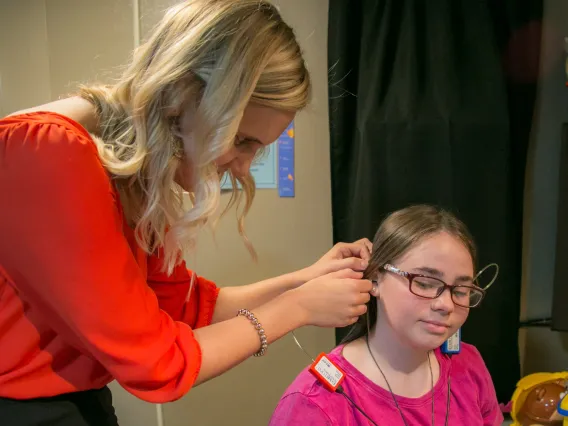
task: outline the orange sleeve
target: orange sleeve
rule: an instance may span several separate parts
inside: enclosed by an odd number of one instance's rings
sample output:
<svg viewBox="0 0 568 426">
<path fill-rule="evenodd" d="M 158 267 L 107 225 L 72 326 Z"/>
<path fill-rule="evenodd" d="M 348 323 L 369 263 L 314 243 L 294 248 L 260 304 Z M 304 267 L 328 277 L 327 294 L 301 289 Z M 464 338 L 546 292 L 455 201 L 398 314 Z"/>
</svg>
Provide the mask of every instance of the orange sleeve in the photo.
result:
<svg viewBox="0 0 568 426">
<path fill-rule="evenodd" d="M 173 319 L 185 322 L 194 329 L 210 325 L 218 295 L 220 290 L 213 282 L 199 276 L 186 268 L 185 261 L 178 264 L 170 276 L 161 272 L 162 261 L 159 253 L 148 257 L 148 284 L 157 295 L 160 308 L 166 311 Z"/>
<path fill-rule="evenodd" d="M 144 400 L 155 403 L 176 400 L 189 391 L 197 377 L 201 364 L 201 351 L 189 325 L 175 321 L 159 307 L 157 297 L 147 284 L 122 232 L 123 225 L 112 185 L 100 162 L 93 143 L 87 133 L 60 120 L 47 123 L 21 119 L 19 124 L 9 124 L 9 119 L 0 123 L 0 236 L 0 264 L 23 300 L 33 306 L 42 314 L 44 321 L 71 344 L 100 362 L 127 391 Z"/>
</svg>

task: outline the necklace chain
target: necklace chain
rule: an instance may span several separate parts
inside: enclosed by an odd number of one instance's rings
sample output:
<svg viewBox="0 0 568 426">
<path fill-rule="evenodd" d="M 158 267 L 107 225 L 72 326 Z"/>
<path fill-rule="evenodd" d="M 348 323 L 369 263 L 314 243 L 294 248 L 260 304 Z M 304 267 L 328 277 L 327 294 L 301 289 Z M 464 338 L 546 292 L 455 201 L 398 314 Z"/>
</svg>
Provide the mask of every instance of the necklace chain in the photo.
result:
<svg viewBox="0 0 568 426">
<path fill-rule="evenodd" d="M 373 353 L 370 347 L 368 335 L 365 340 L 369 352 L 374 362 L 386 383 L 390 393 L 392 397 L 396 407 L 403 421 L 405 426 L 408 426 L 406 419 L 400 407 L 393 391 L 384 373 L 377 362 Z M 434 385 L 433 374 L 430 357 L 430 352 L 428 352 L 428 362 L 430 374 L 431 382 L 431 397 L 432 401 L 431 408 L 431 416 L 432 426 L 434 426 L 435 422 L 434 397 Z M 446 424 L 447 422 L 447 416 L 446 418 Z"/>
</svg>

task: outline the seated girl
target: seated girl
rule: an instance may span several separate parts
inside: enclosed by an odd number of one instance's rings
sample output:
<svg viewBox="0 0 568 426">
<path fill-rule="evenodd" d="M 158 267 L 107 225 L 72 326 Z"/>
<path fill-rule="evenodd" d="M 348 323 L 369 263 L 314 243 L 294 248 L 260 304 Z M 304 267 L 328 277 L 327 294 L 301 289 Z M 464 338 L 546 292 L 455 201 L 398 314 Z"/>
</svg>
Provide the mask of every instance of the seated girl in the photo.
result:
<svg viewBox="0 0 568 426">
<path fill-rule="evenodd" d="M 460 354 L 449 355 L 440 350 L 443 343 L 457 332 L 466 320 L 470 309 L 479 306 L 486 292 L 476 285 L 475 272 L 476 251 L 471 236 L 463 223 L 450 213 L 430 206 L 420 205 L 394 212 L 382 223 L 375 236 L 372 257 L 364 276 L 374 282 L 367 314 L 362 316 L 342 343 L 327 356 L 347 374 L 342 384 L 342 393 L 329 391 L 306 369 L 300 374 L 283 395 L 271 419 L 270 426 L 299 425 L 338 425 L 343 426 L 368 425 L 404 426 L 421 425 L 449 425 L 454 426 L 501 425 L 503 421 L 491 377 L 477 349 L 462 342 Z"/>
</svg>

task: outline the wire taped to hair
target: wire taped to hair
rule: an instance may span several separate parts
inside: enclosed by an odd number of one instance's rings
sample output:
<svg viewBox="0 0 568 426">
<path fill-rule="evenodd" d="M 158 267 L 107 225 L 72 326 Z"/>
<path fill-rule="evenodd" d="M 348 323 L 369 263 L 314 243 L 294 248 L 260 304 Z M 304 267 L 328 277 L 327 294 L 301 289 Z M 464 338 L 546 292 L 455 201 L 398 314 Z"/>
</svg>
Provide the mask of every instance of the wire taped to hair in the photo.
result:
<svg viewBox="0 0 568 426">
<path fill-rule="evenodd" d="M 473 279 L 474 283 L 478 281 L 480 276 L 491 267 L 495 267 L 495 274 L 492 278 L 488 284 L 481 288 L 485 291 L 486 291 L 493 285 L 497 278 L 499 274 L 499 267 L 497 263 L 490 263 L 479 271 Z"/>
</svg>

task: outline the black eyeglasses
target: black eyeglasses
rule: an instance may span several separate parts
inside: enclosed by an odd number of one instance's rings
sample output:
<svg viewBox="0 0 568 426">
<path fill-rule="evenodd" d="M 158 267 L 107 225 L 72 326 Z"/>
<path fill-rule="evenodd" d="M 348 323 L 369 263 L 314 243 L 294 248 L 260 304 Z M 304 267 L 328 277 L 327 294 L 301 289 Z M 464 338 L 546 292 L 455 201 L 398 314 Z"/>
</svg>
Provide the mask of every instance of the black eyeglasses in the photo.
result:
<svg viewBox="0 0 568 426">
<path fill-rule="evenodd" d="M 420 274 L 416 274 L 403 271 L 389 264 L 385 264 L 382 269 L 406 278 L 409 283 L 409 291 L 413 294 L 422 298 L 433 299 L 437 298 L 447 289 L 449 289 L 452 300 L 455 304 L 462 307 L 471 308 L 478 306 L 485 296 L 485 292 L 482 288 L 472 285 L 449 285 L 440 279 Z"/>
</svg>

